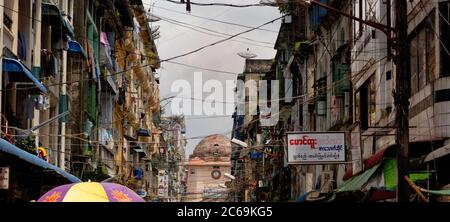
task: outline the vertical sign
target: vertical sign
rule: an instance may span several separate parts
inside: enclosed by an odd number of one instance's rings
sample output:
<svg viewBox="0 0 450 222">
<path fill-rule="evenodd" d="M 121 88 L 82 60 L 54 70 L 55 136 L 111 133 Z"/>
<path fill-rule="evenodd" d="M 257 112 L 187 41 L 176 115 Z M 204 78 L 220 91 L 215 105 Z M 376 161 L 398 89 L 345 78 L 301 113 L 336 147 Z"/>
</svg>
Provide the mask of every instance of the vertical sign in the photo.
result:
<svg viewBox="0 0 450 222">
<path fill-rule="evenodd" d="M 167 198 L 168 196 L 168 176 L 165 170 L 159 170 L 158 173 L 158 197 Z"/>
<path fill-rule="evenodd" d="M 359 127 L 357 127 L 351 131 L 351 152 L 353 175 L 355 175 L 362 170 L 362 163 L 361 156 L 362 158 L 361 147 L 361 133 L 359 129 Z"/>
<path fill-rule="evenodd" d="M 0 189 L 9 189 L 9 167 L 0 167 Z"/>
</svg>

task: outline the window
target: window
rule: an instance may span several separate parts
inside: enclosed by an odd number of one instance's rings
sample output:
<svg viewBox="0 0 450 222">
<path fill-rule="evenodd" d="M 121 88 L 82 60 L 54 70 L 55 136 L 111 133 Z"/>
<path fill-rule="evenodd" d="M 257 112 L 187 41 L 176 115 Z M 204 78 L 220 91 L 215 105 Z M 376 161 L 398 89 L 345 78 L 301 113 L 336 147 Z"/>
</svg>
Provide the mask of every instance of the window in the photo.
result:
<svg viewBox="0 0 450 222">
<path fill-rule="evenodd" d="M 440 39 L 442 42 L 440 52 L 440 76 L 450 76 L 450 61 L 450 47 L 450 2 L 440 2 L 439 5 L 440 18 L 439 22 L 440 28 Z"/>
<path fill-rule="evenodd" d="M 434 11 L 424 20 L 424 24 L 419 25 L 419 26 L 413 33 L 410 42 L 410 52 L 411 82 L 411 94 L 415 94 L 423 88 L 430 82 L 435 78 L 435 44 L 434 21 Z"/>
<path fill-rule="evenodd" d="M 370 127 L 375 126 L 376 122 L 376 93 L 375 74 L 370 79 L 360 87 L 359 91 L 355 94 L 355 115 L 356 119 L 360 121 L 360 126 L 362 130 L 366 130 Z"/>
<path fill-rule="evenodd" d="M 316 115 L 321 116 L 325 116 L 327 112 L 326 102 L 327 100 L 327 84 L 326 79 L 327 81 L 326 75 L 325 77 L 319 78 L 316 82 L 316 89 L 315 89 L 317 94 L 316 101 Z"/>
<path fill-rule="evenodd" d="M 193 169 L 191 169 L 190 172 L 190 174 L 195 174 L 195 170 Z"/>
<path fill-rule="evenodd" d="M 355 2 L 354 9 L 355 17 L 357 17 L 361 19 L 364 19 L 364 12 L 363 14 L 364 9 L 363 9 L 365 5 L 363 4 L 363 0 L 356 0 Z M 359 39 L 362 35 L 363 29 L 363 23 L 362 23 L 355 21 L 354 22 L 354 32 L 355 40 Z"/>
</svg>

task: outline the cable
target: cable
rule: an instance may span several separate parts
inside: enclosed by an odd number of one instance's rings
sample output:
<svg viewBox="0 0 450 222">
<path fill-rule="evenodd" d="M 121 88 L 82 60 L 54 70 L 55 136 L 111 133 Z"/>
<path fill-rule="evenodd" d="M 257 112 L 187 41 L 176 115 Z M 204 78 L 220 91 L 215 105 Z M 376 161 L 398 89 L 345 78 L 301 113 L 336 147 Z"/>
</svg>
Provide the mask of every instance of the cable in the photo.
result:
<svg viewBox="0 0 450 222">
<path fill-rule="evenodd" d="M 178 38 L 188 32 L 192 30 L 187 30 L 174 37 L 169 39 L 166 41 L 160 44 L 161 45 L 166 43 L 170 41 Z M 224 14 L 230 10 L 232 9 L 230 8 L 227 9 L 217 14 L 214 18 L 220 18 L 218 17 Z M 204 22 L 199 25 L 202 25 L 208 23 L 208 21 Z M 246 0 L 241 0 L 240 3 L 243 1 L 244 1 Z"/>
<path fill-rule="evenodd" d="M 198 66 L 190 65 L 178 62 L 172 61 L 167 61 L 167 63 L 170 63 L 183 66 L 187 67 L 200 69 L 202 70 L 214 72 L 218 73 L 234 75 L 235 76 L 240 74 L 238 73 L 230 72 L 228 71 L 218 70 L 207 68 L 200 67 Z"/>
<path fill-rule="evenodd" d="M 201 31 L 196 29 L 193 27 L 188 26 L 180 24 L 177 24 L 179 23 L 168 20 L 162 20 L 171 24 L 172 24 L 187 28 L 195 31 L 201 33 L 212 36 L 223 38 L 225 36 L 222 36 L 206 32 Z M 269 48 L 273 49 L 274 48 L 269 46 L 259 45 L 254 43 L 237 40 L 232 39 L 232 40 L 229 41 L 239 42 L 242 43 L 259 47 L 268 48 Z M 224 35 L 229 36 L 228 34 L 221 34 Z M 253 40 L 256 42 L 259 42 L 255 40 Z M 204 29 L 206 28 L 201 28 Z M 218 33 L 220 34 L 222 33 Z"/>
<path fill-rule="evenodd" d="M 153 6 L 153 7 L 173 12 L 179 14 L 192 16 L 193 17 L 202 19 L 219 23 L 231 25 L 246 28 L 255 28 L 253 27 L 236 23 L 229 22 L 218 20 L 211 18 L 204 17 L 196 15 L 191 14 L 193 13 L 186 14 L 186 13 L 170 9 L 159 6 Z M 271 30 L 267 29 L 259 28 L 257 30 L 269 32 L 276 33 L 278 33 L 278 31 Z M 143 4 L 149 5 L 151 5 L 147 3 L 145 3 Z"/>
<path fill-rule="evenodd" d="M 232 7 L 243 8 L 248 7 L 263 6 L 267 6 L 270 4 L 260 4 L 262 3 L 256 4 L 238 5 L 223 3 L 202 3 L 190 2 L 191 5 L 202 6 L 223 6 Z M 184 3 L 173 0 L 167 0 L 165 1 L 177 4 L 186 4 Z"/>
<path fill-rule="evenodd" d="M 215 34 L 218 34 L 226 36 L 232 36 L 232 34 L 225 33 L 214 30 L 200 26 L 201 25 L 192 25 L 188 23 L 183 22 L 159 16 L 162 20 L 170 23 L 173 24 L 188 28 L 192 29 L 196 31 L 200 31 L 195 29 L 195 28 L 199 28 L 209 32 L 211 32 Z M 272 46 L 275 44 L 271 42 L 262 41 L 244 37 L 241 37 L 239 36 L 235 38 L 239 38 L 244 40 L 248 40 L 254 42 L 256 42 L 269 45 Z M 222 37 L 224 36 L 212 35 L 215 36 Z M 244 42 L 242 43 L 246 43 L 248 42 Z M 205 33 L 208 34 L 210 33 Z M 256 45 L 259 46 L 261 45 Z M 265 46 L 260 46 L 263 47 Z"/>
<path fill-rule="evenodd" d="M 213 46 L 232 39 L 238 36 L 252 31 L 256 29 L 257 28 L 259 28 L 274 22 L 285 17 L 286 16 L 282 16 L 277 18 L 263 24 L 255 28 L 250 29 L 236 34 L 229 37 L 212 43 L 201 47 L 197 49 L 175 56 L 165 59 L 161 59 L 160 62 L 164 62 L 187 56 L 202 50 L 209 47 Z"/>
</svg>

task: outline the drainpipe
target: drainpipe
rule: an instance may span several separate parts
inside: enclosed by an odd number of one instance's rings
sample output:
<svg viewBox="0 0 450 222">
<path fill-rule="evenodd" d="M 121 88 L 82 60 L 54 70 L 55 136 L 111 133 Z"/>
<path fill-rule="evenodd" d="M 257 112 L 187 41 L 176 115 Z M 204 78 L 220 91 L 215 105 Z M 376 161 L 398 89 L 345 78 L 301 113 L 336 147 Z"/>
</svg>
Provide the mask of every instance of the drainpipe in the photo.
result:
<svg viewBox="0 0 450 222">
<path fill-rule="evenodd" d="M 2 102 L 3 90 L 2 92 L 3 86 L 2 80 L 3 78 L 3 72 L 2 67 L 3 65 L 0 65 L 0 114 L 2 110 Z M 0 48 L 3 49 L 4 47 L 3 41 L 4 31 L 4 27 L 3 25 L 0 29 Z M 3 55 L 3 50 L 0 50 L 0 63 L 2 64 L 3 60 L 2 61 Z M 4 7 L 0 7 L 0 15 L 3 15 L 4 13 Z M 0 16 L 0 24 L 3 24 L 3 20 L 4 16 Z M 2 118 L 0 118 L 0 130 L 2 125 L 3 126 L 4 123 L 2 123 Z M 3 5 L 4 5 L 4 0 L 0 0 L 0 4 Z"/>
<path fill-rule="evenodd" d="M 35 0 L 35 9 L 34 14 L 35 16 L 33 21 L 34 23 L 34 43 L 33 54 L 32 69 L 33 75 L 39 79 L 40 68 L 41 58 L 41 40 L 42 36 L 41 31 L 41 21 L 42 17 L 41 6 L 41 0 Z M 35 122 L 39 122 L 40 116 L 40 112 L 39 110 L 35 112 Z M 36 147 L 38 147 L 40 137 L 36 136 Z M 37 133 L 39 136 L 39 131 L 37 131 Z"/>
<path fill-rule="evenodd" d="M 68 101 L 67 100 L 67 83 L 66 85 L 67 79 L 67 50 L 62 50 L 62 64 L 61 87 L 60 105 L 66 106 Z M 61 127 L 60 134 L 61 132 L 60 142 L 59 163 L 59 167 L 64 170 L 65 170 L 65 159 L 66 137 L 66 118 L 64 118 L 61 122 Z M 66 12 L 68 11 L 68 4 L 67 0 L 63 0 L 65 1 L 62 1 L 62 10 Z M 64 19 L 66 19 L 67 15 L 66 16 L 65 14 Z M 65 108 L 66 107 L 62 107 L 64 110 Z"/>
</svg>

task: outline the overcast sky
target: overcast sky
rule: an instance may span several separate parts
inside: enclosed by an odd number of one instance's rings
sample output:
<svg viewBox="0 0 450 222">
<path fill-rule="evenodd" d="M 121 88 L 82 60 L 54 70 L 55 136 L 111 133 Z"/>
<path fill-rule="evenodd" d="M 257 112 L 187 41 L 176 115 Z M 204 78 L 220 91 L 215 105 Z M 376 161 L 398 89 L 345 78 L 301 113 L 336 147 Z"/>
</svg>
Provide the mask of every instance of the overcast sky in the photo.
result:
<svg viewBox="0 0 450 222">
<path fill-rule="evenodd" d="M 150 9 L 152 13 L 163 18 L 163 20 L 150 24 L 154 26 L 159 26 L 160 38 L 156 40 L 157 49 L 161 59 L 165 59 L 191 51 L 224 38 L 212 36 L 170 23 L 167 19 L 190 24 L 192 26 L 200 26 L 195 28 L 203 32 L 208 32 L 198 27 L 201 27 L 232 35 L 247 30 L 247 28 L 214 22 L 192 16 L 198 16 L 255 27 L 281 16 L 276 7 L 258 7 L 242 8 L 222 7 L 218 6 L 210 7 L 192 5 L 191 15 L 185 11 L 185 6 L 172 3 L 165 0 L 143 0 L 146 10 Z M 248 48 L 261 59 L 272 59 L 276 52 L 271 45 L 244 39 L 235 38 L 235 40 L 245 42 L 227 41 L 173 61 L 200 67 L 239 73 L 244 69 L 244 59 L 238 56 L 237 52 L 244 52 Z M 158 72 L 160 76 L 160 91 L 161 99 L 176 95 L 171 89 L 171 85 L 175 80 L 183 79 L 190 82 L 192 87 L 191 97 L 194 97 L 194 91 L 202 90 L 200 86 L 194 86 L 193 80 L 194 72 L 203 72 L 203 81 L 210 79 L 218 80 L 225 86 L 225 80 L 235 80 L 237 75 L 219 73 L 167 63 L 162 63 Z M 232 126 L 231 116 L 216 116 L 186 115 L 186 138 L 199 137 L 204 137 L 211 134 L 223 134 L 229 137 Z M 258 41 L 274 43 L 276 39 L 280 24 L 280 20 L 261 28 L 272 30 L 276 32 L 256 30 L 240 36 Z M 197 0 L 193 1 L 206 3 L 219 2 L 237 4 L 244 4 L 259 3 L 259 0 Z M 189 139 L 186 150 L 186 157 L 191 154 L 196 145 L 202 139 Z M 171 115 L 171 103 L 165 106 L 166 115 Z M 204 100 L 210 93 L 203 93 Z M 163 105 L 172 100 L 166 100 L 161 102 Z M 224 101 L 226 98 L 215 98 L 219 101 Z M 256 46 L 251 44 L 263 45 L 267 47 Z M 188 100 L 194 105 L 194 100 Z"/>
</svg>

